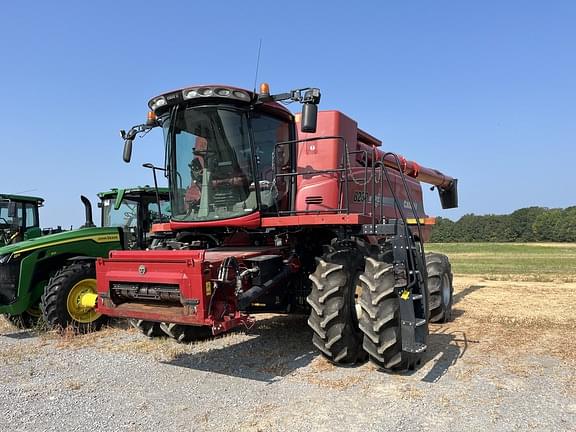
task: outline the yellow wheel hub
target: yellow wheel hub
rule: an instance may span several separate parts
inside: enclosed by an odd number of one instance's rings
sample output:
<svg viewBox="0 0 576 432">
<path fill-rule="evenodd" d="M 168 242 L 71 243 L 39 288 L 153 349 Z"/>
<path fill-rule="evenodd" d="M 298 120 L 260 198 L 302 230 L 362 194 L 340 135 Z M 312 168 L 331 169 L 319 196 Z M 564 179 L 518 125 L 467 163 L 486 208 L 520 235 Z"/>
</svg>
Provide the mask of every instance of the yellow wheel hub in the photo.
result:
<svg viewBox="0 0 576 432">
<path fill-rule="evenodd" d="M 95 309 L 97 296 L 96 279 L 84 279 L 75 284 L 69 292 L 67 300 L 67 310 L 72 319 L 81 323 L 90 323 L 98 319 L 101 315 Z"/>
</svg>

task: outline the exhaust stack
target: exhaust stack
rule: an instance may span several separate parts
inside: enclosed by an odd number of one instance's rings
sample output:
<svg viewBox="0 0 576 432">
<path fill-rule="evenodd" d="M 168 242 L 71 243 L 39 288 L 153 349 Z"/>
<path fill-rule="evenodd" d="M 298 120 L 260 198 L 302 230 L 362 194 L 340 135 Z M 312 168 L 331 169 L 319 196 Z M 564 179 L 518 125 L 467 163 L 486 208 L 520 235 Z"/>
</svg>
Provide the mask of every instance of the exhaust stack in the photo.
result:
<svg viewBox="0 0 576 432">
<path fill-rule="evenodd" d="M 96 226 L 93 221 L 92 212 L 92 208 L 90 200 L 86 197 L 82 195 L 81 196 L 81 200 L 85 207 L 85 224 L 80 227 L 83 228 L 91 228 L 96 227 Z"/>
</svg>

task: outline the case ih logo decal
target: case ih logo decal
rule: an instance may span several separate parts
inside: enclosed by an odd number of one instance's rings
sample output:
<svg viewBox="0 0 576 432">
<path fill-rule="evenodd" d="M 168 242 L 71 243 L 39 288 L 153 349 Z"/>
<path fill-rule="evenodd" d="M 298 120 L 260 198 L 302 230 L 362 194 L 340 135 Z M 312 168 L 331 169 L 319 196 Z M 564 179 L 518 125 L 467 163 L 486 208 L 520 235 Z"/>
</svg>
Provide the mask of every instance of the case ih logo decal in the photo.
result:
<svg viewBox="0 0 576 432">
<path fill-rule="evenodd" d="M 372 197 L 368 193 L 360 191 L 356 191 L 358 192 L 354 192 L 353 198 L 353 202 L 363 202 L 365 201 L 370 204 L 372 203 Z M 383 204 L 387 206 L 394 206 L 394 199 L 389 197 L 383 197 Z M 411 209 L 410 201 L 406 200 L 402 200 L 403 207 L 407 209 Z M 375 202 L 378 206 L 382 201 L 381 195 L 375 195 Z M 415 209 L 418 209 L 419 203 L 414 202 Z"/>
<path fill-rule="evenodd" d="M 145 266 L 146 265 L 140 265 L 138 269 L 138 272 L 140 275 L 144 275 L 145 274 L 147 270 Z"/>
</svg>

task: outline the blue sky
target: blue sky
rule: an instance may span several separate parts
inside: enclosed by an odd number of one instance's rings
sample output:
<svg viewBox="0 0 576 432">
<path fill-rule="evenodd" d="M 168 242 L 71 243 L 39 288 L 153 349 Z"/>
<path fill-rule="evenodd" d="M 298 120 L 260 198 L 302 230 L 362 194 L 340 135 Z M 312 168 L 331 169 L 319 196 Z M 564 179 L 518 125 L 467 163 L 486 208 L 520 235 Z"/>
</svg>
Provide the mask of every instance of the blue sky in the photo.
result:
<svg viewBox="0 0 576 432">
<path fill-rule="evenodd" d="M 428 213 L 455 219 L 466 213 L 506 213 L 525 206 L 565 207 L 576 203 L 573 187 L 576 123 L 576 2 L 486 1 L 384 2 L 252 2 L 145 2 L 8 2 L 0 13 L 0 98 L 2 164 L 1 191 L 25 192 L 46 197 L 42 226 L 77 226 L 83 222 L 82 193 L 94 200 L 96 192 L 112 187 L 152 183 L 151 173 L 140 165 L 145 162 L 162 163 L 161 134 L 157 130 L 135 144 L 133 162 L 128 165 L 121 160 L 122 143 L 117 132 L 145 120 L 148 99 L 164 91 L 198 83 L 226 83 L 249 88 L 253 86 L 258 40 L 263 39 L 259 81 L 268 81 L 273 91 L 280 92 L 297 87 L 316 86 L 322 89 L 322 109 L 338 109 L 358 121 L 360 127 L 383 140 L 385 148 L 460 179 L 460 209 L 441 211 L 436 194 L 425 194 Z"/>
</svg>

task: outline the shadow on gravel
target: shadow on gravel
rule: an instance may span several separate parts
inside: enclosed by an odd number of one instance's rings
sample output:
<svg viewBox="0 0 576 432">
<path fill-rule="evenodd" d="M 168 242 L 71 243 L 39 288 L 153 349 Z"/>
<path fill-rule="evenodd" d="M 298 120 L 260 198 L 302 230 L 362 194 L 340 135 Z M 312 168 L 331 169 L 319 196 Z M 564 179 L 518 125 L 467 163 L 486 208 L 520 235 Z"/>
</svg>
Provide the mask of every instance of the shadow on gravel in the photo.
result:
<svg viewBox="0 0 576 432">
<path fill-rule="evenodd" d="M 32 338 L 33 338 L 39 335 L 38 334 L 31 330 L 26 330 L 22 331 L 16 331 L 12 333 L 2 334 L 0 334 L 0 336 L 1 336 L 13 339 L 20 340 Z"/>
<path fill-rule="evenodd" d="M 465 288 L 461 291 L 457 293 L 453 296 L 453 304 L 457 304 L 458 303 L 465 297 L 470 294 L 480 289 L 486 287 L 483 285 L 472 285 Z"/>
<path fill-rule="evenodd" d="M 422 379 L 422 381 L 430 383 L 438 382 L 448 371 L 450 367 L 454 366 L 467 350 L 469 342 L 465 332 L 456 330 L 450 330 L 444 327 L 440 327 L 436 329 L 432 328 L 428 340 L 428 348 L 423 359 L 422 364 L 426 364 L 440 354 L 440 357 L 436 359 L 433 367 Z"/>
<path fill-rule="evenodd" d="M 453 296 L 453 304 L 456 305 L 464 298 L 468 295 L 486 286 L 482 285 L 472 285 L 465 288 Z M 453 308 L 452 313 L 452 319 L 456 319 L 460 317 L 465 314 L 465 309 Z"/>
<path fill-rule="evenodd" d="M 245 331 L 246 335 L 253 336 L 250 340 L 233 343 L 205 352 L 190 354 L 185 353 L 177 355 L 174 359 L 163 363 L 170 365 L 182 367 L 271 383 L 278 381 L 295 370 L 307 366 L 313 359 L 319 355 L 311 344 L 312 334 L 306 323 L 306 318 L 301 315 L 286 315 L 259 320 L 252 329 Z"/>
</svg>

